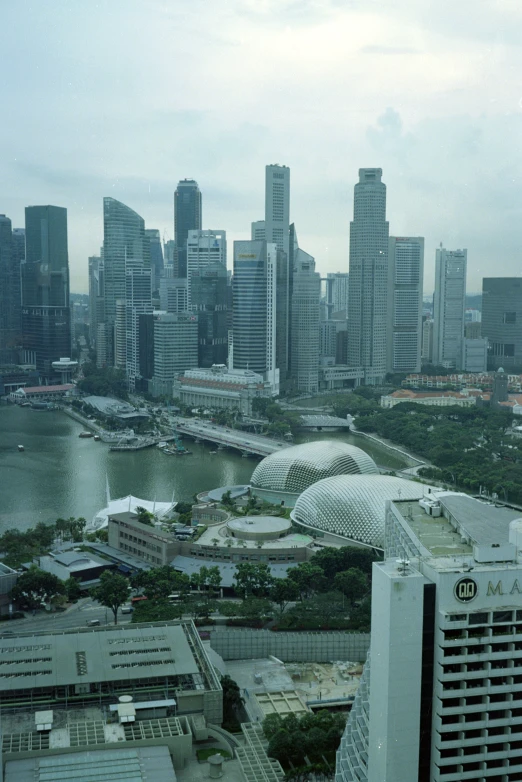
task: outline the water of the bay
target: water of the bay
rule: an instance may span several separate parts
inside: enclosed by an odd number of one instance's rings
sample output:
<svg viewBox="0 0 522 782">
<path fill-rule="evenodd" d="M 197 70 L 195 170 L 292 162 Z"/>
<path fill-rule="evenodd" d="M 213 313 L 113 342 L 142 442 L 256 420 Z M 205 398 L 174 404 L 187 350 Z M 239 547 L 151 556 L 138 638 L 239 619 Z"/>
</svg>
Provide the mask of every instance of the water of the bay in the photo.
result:
<svg viewBox="0 0 522 782">
<path fill-rule="evenodd" d="M 248 483 L 259 459 L 243 457 L 232 449 L 212 453 L 212 446 L 187 442 L 192 454 L 183 457 L 166 455 L 157 448 L 150 448 L 135 452 L 109 452 L 108 444 L 78 437 L 83 426 L 60 411 L 36 411 L 26 407 L 2 404 L 0 408 L 0 531 L 14 527 L 25 530 L 40 521 L 48 523 L 59 517 L 82 516 L 89 520 L 106 504 L 106 477 L 109 482 L 111 497 L 116 498 L 130 494 L 143 499 L 163 501 L 175 500 L 192 501 L 193 494 L 219 486 Z M 390 450 L 348 433 L 308 433 L 296 438 L 296 442 L 324 439 L 338 439 L 362 447 L 381 465 L 393 469 L 405 466 L 406 461 Z M 18 444 L 25 446 L 23 452 L 18 451 Z"/>
</svg>

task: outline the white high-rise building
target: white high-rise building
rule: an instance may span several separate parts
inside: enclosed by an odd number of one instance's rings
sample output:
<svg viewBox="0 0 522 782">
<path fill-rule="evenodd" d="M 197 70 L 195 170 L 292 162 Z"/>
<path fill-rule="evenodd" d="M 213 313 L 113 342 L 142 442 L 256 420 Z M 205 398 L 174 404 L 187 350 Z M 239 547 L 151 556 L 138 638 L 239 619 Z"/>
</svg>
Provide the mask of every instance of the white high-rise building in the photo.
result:
<svg viewBox="0 0 522 782">
<path fill-rule="evenodd" d="M 269 243 L 275 243 L 278 249 L 284 252 L 289 259 L 290 213 L 290 170 L 287 166 L 273 165 L 267 165 L 265 171 L 265 240 Z"/>
<path fill-rule="evenodd" d="M 144 314 L 149 314 L 153 313 L 152 300 L 152 284 L 153 272 L 151 268 L 139 268 L 129 269 L 126 274 L 126 324 L 125 328 L 126 350 L 126 357 L 125 366 L 128 384 L 131 391 L 136 389 L 136 381 L 140 378 L 139 359 L 139 315 Z"/>
<path fill-rule="evenodd" d="M 188 305 L 190 308 L 191 302 L 191 287 L 190 282 L 192 274 L 196 272 L 200 272 L 205 268 L 216 263 L 223 265 L 226 269 L 227 259 L 227 253 L 226 232 L 221 230 L 189 230 L 186 246 L 187 270 L 187 285 Z"/>
<path fill-rule="evenodd" d="M 388 372 L 419 372 L 421 367 L 422 325 L 424 246 L 424 237 L 390 237 L 388 255 L 389 284 L 388 297 Z"/>
<path fill-rule="evenodd" d="M 444 492 L 428 495 L 422 500 L 388 502 L 385 527 L 385 560 L 373 565 L 371 639 L 368 659 L 337 755 L 336 782 L 513 782 L 522 778 L 522 523 L 519 510 L 495 506 L 463 494 Z"/>
<path fill-rule="evenodd" d="M 292 300 L 291 359 L 290 364 L 291 374 L 297 390 L 306 393 L 314 393 L 318 392 L 319 374 L 319 324 L 321 281 L 319 273 L 315 272 L 315 261 L 313 257 L 301 249 L 297 249 L 295 255 L 294 266 Z"/>
<path fill-rule="evenodd" d="M 350 225 L 349 303 L 348 312 L 348 364 L 353 367 L 362 367 L 366 384 L 378 384 L 383 382 L 386 374 L 387 356 L 388 296 L 388 251 L 389 225 L 386 219 L 386 187 L 382 180 L 382 168 L 365 168 L 359 170 L 359 180 L 354 189 L 354 218 Z"/>
<path fill-rule="evenodd" d="M 198 324 L 197 315 L 193 313 L 169 313 L 158 311 L 153 313 L 154 342 L 154 375 L 150 385 L 153 396 L 167 395 L 171 396 L 173 391 L 173 383 L 184 371 L 197 367 L 198 353 Z"/>
<path fill-rule="evenodd" d="M 265 239 L 268 244 L 275 244 L 279 254 L 277 265 L 277 349 L 276 364 L 280 372 L 281 380 L 285 380 L 288 369 L 289 340 L 290 326 L 290 280 L 291 276 L 290 233 L 290 170 L 287 166 L 273 165 L 267 165 L 265 171 Z"/>
<path fill-rule="evenodd" d="M 467 249 L 450 251 L 440 247 L 436 252 L 434 311 L 433 363 L 448 368 L 460 369 L 462 361 L 465 317 Z"/>
</svg>

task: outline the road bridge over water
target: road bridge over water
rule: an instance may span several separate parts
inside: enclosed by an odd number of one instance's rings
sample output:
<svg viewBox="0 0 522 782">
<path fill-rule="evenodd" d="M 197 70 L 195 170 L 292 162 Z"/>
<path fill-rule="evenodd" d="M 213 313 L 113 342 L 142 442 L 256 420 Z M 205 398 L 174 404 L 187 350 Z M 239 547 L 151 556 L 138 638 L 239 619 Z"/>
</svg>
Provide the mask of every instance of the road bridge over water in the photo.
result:
<svg viewBox="0 0 522 782">
<path fill-rule="evenodd" d="M 180 434 L 189 436 L 197 440 L 213 443 L 220 448 L 226 447 L 238 449 L 242 454 L 264 457 L 288 447 L 291 443 L 275 440 L 268 437 L 212 424 L 210 422 L 197 419 L 179 419 L 174 425 L 176 431 Z"/>
</svg>

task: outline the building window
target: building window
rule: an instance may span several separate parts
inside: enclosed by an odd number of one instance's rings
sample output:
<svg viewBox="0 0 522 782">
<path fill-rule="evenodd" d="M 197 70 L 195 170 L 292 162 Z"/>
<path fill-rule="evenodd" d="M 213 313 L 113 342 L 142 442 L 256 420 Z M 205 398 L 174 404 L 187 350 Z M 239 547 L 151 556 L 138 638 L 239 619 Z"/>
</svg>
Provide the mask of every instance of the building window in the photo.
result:
<svg viewBox="0 0 522 782">
<path fill-rule="evenodd" d="M 516 312 L 504 312 L 503 315 L 503 324 L 516 324 Z"/>
</svg>

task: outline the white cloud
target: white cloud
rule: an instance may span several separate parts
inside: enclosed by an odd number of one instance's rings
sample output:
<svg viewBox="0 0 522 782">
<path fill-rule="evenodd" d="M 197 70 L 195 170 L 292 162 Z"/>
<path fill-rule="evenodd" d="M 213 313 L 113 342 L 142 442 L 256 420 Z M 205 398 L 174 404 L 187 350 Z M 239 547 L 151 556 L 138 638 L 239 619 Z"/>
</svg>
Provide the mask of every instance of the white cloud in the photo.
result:
<svg viewBox="0 0 522 782">
<path fill-rule="evenodd" d="M 231 239 L 248 236 L 250 221 L 262 217 L 265 163 L 284 162 L 292 168 L 292 214 L 302 246 L 316 255 L 321 272 L 347 268 L 349 223 L 358 167 L 381 165 L 388 188 L 388 214 L 392 233 L 426 235 L 426 280 L 432 281 L 434 248 L 439 241 L 469 247 L 469 289 L 478 289 L 483 274 L 518 274 L 520 254 L 522 100 L 521 67 L 522 7 L 514 0 L 481 0 L 480 13 L 472 0 L 438 3 L 326 0 L 100 0 L 96 3 L 60 0 L 40 5 L 21 0 L 3 7 L 0 40 L 7 77 L 1 84 L 0 179 L 4 185 L 0 209 L 21 226 L 26 203 L 57 203 L 68 207 L 72 289 L 86 289 L 86 257 L 97 251 L 102 239 L 102 197 L 110 193 L 141 213 L 149 225 L 172 233 L 172 193 L 179 178 L 196 177 L 204 194 L 204 226 L 226 228 Z"/>
</svg>

